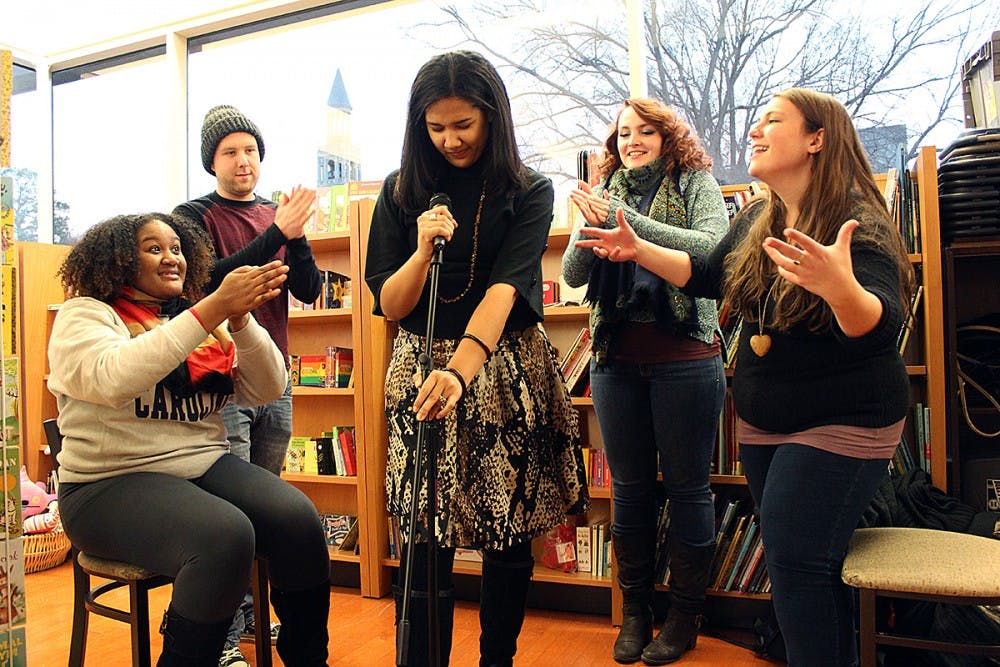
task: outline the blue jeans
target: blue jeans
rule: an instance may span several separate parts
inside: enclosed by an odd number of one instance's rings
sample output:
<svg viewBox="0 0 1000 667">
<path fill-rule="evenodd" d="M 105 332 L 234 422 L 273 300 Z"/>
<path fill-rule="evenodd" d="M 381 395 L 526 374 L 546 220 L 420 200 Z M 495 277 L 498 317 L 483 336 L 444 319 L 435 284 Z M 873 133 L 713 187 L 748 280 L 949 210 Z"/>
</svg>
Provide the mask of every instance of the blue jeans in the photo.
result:
<svg viewBox="0 0 1000 667">
<path fill-rule="evenodd" d="M 255 407 L 246 407 L 231 403 L 227 404 L 220 413 L 228 432 L 230 452 L 242 459 L 249 461 L 277 475 L 282 470 L 289 441 L 292 434 L 292 402 L 291 385 L 289 380 L 283 396 L 270 403 Z"/>
<path fill-rule="evenodd" d="M 292 432 L 292 401 L 290 379 L 283 396 L 270 403 L 255 407 L 245 407 L 231 402 L 219 412 L 227 429 L 231 453 L 279 476 L 283 466 L 288 445 Z M 226 648 L 237 646 L 242 632 L 254 625 L 252 594 L 248 590 L 236 612 L 226 640 Z"/>
<path fill-rule="evenodd" d="M 758 509 L 766 562 L 772 585 L 772 600 L 779 626 L 784 637 L 788 667 L 848 667 L 858 662 L 855 636 L 853 593 L 841 580 L 841 570 L 848 543 L 862 515 L 887 473 L 888 459 L 855 459 L 803 445 L 790 443 L 775 446 L 741 445 L 740 454 L 751 495 Z"/>
<path fill-rule="evenodd" d="M 725 396 L 725 378 L 720 356 L 705 359 L 648 364 L 611 361 L 601 366 L 592 363 L 590 371 L 592 395 L 612 479 L 614 502 L 613 532 L 619 535 L 655 531 L 658 504 L 657 469 L 661 474 L 670 512 L 672 537 L 689 546 L 700 547 L 714 542 L 714 513 L 709 476 L 719 418 Z"/>
</svg>

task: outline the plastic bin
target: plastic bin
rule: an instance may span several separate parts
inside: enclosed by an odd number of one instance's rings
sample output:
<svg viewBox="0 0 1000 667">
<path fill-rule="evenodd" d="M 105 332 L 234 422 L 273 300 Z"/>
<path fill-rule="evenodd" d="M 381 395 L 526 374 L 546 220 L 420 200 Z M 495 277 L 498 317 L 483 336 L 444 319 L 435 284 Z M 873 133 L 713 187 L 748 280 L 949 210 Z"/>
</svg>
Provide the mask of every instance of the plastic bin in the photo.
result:
<svg viewBox="0 0 1000 667">
<path fill-rule="evenodd" d="M 1000 112 L 998 112 L 998 98 L 1000 98 L 1000 30 L 992 33 L 991 40 L 987 42 L 974 54 L 964 62 L 962 70 L 962 89 L 965 118 L 965 126 L 985 128 L 1000 127 Z"/>
</svg>

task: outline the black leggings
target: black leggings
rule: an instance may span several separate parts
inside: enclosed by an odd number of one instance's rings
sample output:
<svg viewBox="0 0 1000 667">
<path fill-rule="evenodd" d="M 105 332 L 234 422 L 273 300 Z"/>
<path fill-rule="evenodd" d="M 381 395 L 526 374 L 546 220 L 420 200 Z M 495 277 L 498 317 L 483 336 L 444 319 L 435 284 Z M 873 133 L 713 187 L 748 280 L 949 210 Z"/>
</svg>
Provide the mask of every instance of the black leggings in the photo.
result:
<svg viewBox="0 0 1000 667">
<path fill-rule="evenodd" d="M 66 534 L 78 549 L 96 556 L 128 562 L 175 578 L 171 606 L 180 615 L 194 622 L 214 622 L 231 617 L 245 594 L 255 553 L 268 560 L 272 588 L 292 592 L 313 588 L 329 578 L 329 561 L 324 532 L 314 505 L 301 491 L 266 470 L 226 453 L 199 478 L 188 480 L 165 474 L 144 472 L 127 474 L 88 483 L 62 483 L 59 493 L 60 514 Z"/>
</svg>

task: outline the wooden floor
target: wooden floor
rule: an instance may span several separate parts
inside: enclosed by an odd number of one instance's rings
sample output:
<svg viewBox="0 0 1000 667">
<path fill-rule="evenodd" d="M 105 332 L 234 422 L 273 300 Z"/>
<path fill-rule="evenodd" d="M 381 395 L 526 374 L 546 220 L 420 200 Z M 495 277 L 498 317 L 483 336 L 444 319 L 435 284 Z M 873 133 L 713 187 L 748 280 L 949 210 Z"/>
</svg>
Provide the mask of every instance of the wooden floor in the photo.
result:
<svg viewBox="0 0 1000 667">
<path fill-rule="evenodd" d="M 611 657 L 611 648 L 617 632 L 604 616 L 530 610 L 519 640 L 519 648 L 515 663 L 518 667 L 552 667 L 557 664 L 578 667 L 609 667 L 616 664 Z M 394 662 L 394 612 L 391 598 L 371 599 L 361 597 L 356 589 L 331 588 L 330 634 L 331 665 L 344 667 L 393 666 Z M 26 576 L 28 666 L 33 667 L 66 667 L 72 618 L 72 568 L 68 562 L 58 567 Z M 128 667 L 130 660 L 129 634 L 126 625 L 92 615 L 87 654 L 87 667 Z M 756 658 L 752 652 L 714 638 L 700 636 L 696 648 L 676 664 L 686 667 L 724 666 L 729 667 L 773 667 L 774 663 Z M 476 604 L 460 601 L 457 606 L 451 664 L 455 667 L 471 667 L 478 664 L 478 613 Z M 150 607 L 154 661 L 160 650 L 161 638 L 156 630 L 170 594 L 170 586 L 152 591 Z M 251 665 L 255 664 L 252 645 L 244 644 L 243 651 Z M 282 665 L 274 652 L 274 665 Z M 127 604 L 127 594 L 122 594 L 123 604 Z"/>
</svg>

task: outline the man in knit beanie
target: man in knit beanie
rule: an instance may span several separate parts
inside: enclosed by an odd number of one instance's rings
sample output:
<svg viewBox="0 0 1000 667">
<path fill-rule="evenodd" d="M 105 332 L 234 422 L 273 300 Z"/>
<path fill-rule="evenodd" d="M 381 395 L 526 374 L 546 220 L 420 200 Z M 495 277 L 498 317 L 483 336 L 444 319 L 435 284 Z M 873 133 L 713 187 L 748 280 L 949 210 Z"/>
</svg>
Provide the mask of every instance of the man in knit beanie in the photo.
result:
<svg viewBox="0 0 1000 667">
<path fill-rule="evenodd" d="M 214 290 L 228 272 L 245 265 L 262 265 L 274 259 L 282 259 L 290 269 L 282 288 L 285 293 L 252 311 L 254 317 L 269 333 L 288 360 L 288 293 L 306 304 L 315 301 L 320 293 L 321 277 L 304 232 L 306 222 L 312 217 L 315 200 L 315 190 L 297 186 L 277 204 L 255 194 L 264 152 L 264 139 L 257 125 L 232 105 L 219 105 L 210 109 L 203 120 L 201 154 L 203 167 L 216 177 L 216 191 L 177 206 L 174 213 L 191 219 L 204 227 L 214 242 L 217 258 L 208 288 Z M 282 398 L 263 406 L 248 408 L 230 403 L 220 411 L 228 433 L 231 452 L 278 475 L 282 469 L 292 427 L 291 385 Z M 248 593 L 233 621 L 219 667 L 250 667 L 239 649 L 240 639 L 253 639 L 253 597 Z M 329 606 L 329 586 L 322 586 L 286 612 L 312 619 L 322 614 L 325 621 Z M 325 650 L 327 639 L 325 622 L 312 639 Z M 311 651 L 314 656 L 316 649 L 296 641 L 287 651 Z M 300 664 L 288 657 L 282 656 L 286 664 Z M 276 626 L 272 631 L 272 641 L 279 630 Z"/>
<path fill-rule="evenodd" d="M 212 164 L 214 160 L 216 149 L 221 141 L 229 135 L 237 132 L 251 134 L 257 142 L 258 162 L 263 160 L 265 151 L 263 139 L 257 126 L 237 109 L 229 105 L 219 105 L 209 110 L 204 118 L 201 135 L 202 139 L 201 151 L 202 163 L 206 171 L 215 176 Z"/>
</svg>

